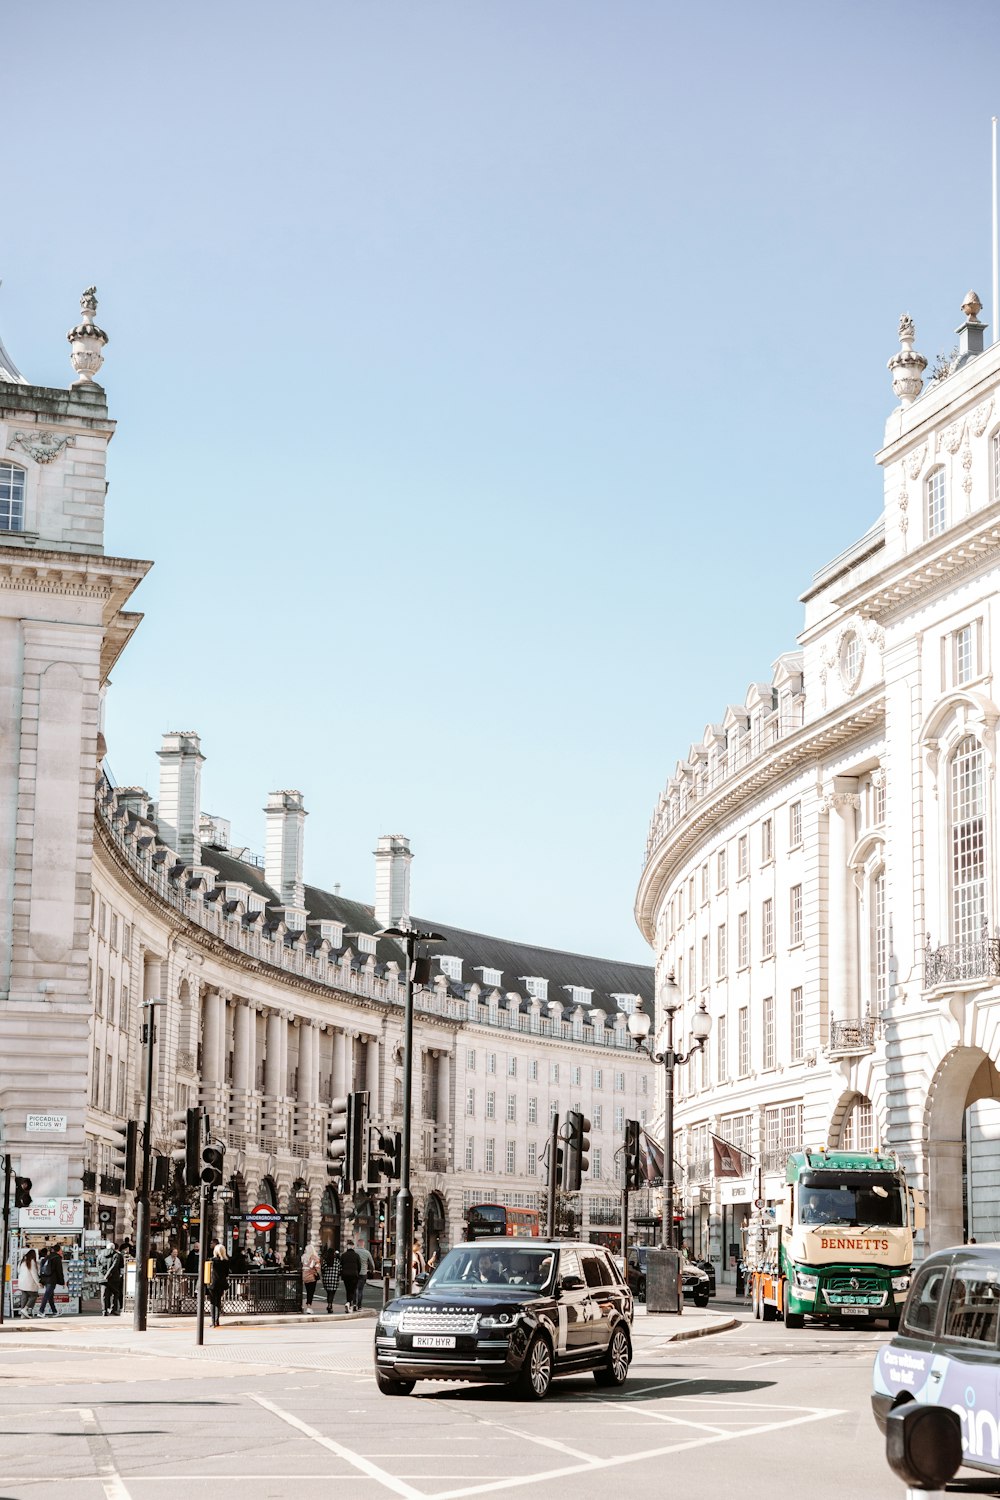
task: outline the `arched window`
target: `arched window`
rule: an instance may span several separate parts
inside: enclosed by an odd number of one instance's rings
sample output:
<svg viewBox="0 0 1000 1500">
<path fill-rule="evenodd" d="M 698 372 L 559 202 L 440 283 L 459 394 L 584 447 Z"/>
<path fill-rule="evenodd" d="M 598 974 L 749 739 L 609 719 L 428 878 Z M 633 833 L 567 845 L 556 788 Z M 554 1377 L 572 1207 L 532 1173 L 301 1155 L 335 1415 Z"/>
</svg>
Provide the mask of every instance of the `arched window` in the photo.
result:
<svg viewBox="0 0 1000 1500">
<path fill-rule="evenodd" d="M 22 531 L 24 527 L 24 505 L 26 470 L 8 462 L 2 462 L 0 466 L 0 531 Z"/>
<path fill-rule="evenodd" d="M 872 876 L 870 884 L 870 924 L 871 986 L 871 1014 L 876 1017 L 882 1014 L 887 999 L 887 930 L 885 896 L 885 869 L 881 866 Z"/>
<path fill-rule="evenodd" d="M 871 1152 L 876 1145 L 874 1116 L 871 1102 L 858 1096 L 842 1126 L 840 1148 L 848 1151 Z"/>
<path fill-rule="evenodd" d="M 945 473 L 942 467 L 931 472 L 925 482 L 926 512 L 926 537 L 930 539 L 940 534 L 947 527 Z"/>
<path fill-rule="evenodd" d="M 966 736 L 957 745 L 950 762 L 950 816 L 952 942 L 959 946 L 981 942 L 986 924 L 986 852 L 984 758 L 982 748 L 974 736 Z"/>
</svg>

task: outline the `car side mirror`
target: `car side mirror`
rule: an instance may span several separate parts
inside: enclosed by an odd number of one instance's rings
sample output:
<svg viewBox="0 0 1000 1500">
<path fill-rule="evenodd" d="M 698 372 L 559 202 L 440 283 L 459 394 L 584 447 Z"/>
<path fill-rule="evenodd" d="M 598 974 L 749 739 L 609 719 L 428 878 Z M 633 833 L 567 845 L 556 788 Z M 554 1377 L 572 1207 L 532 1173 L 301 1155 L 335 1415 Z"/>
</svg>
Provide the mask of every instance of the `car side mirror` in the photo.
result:
<svg viewBox="0 0 1000 1500">
<path fill-rule="evenodd" d="M 414 1285 L 417 1287 L 423 1287 L 429 1279 L 429 1273 L 425 1271 L 415 1273 L 414 1278 Z"/>
<path fill-rule="evenodd" d="M 586 1284 L 585 1280 L 581 1275 L 571 1274 L 561 1278 L 560 1287 L 561 1291 L 577 1291 L 585 1288 Z"/>
</svg>

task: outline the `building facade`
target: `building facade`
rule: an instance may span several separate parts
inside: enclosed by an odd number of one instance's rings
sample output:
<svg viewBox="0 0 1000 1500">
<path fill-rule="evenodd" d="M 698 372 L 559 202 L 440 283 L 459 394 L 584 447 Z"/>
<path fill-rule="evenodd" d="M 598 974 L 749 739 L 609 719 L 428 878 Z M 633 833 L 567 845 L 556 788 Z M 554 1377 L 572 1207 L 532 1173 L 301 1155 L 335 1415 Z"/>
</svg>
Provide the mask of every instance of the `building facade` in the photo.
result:
<svg viewBox="0 0 1000 1500">
<path fill-rule="evenodd" d="M 731 1282 L 741 1253 L 740 1229 L 756 1196 L 774 1199 L 789 1149 L 803 1145 L 879 1146 L 896 1150 L 928 1203 L 925 1247 L 1000 1235 L 1000 1194 L 992 1159 L 999 1134 L 1000 968 L 995 781 L 997 705 L 992 664 L 1000 649 L 1000 344 L 986 348 L 978 298 L 968 294 L 954 359 L 926 383 L 911 318 L 900 320 L 900 350 L 889 363 L 899 404 L 889 417 L 878 461 L 885 485 L 881 514 L 861 539 L 817 573 L 802 599 L 805 621 L 797 646 L 694 744 L 672 774 L 654 812 L 636 904 L 636 919 L 655 952 L 657 980 L 673 972 L 686 1010 L 704 1001 L 714 1021 L 709 1045 L 681 1071 L 677 1126 L 689 1233 Z M 712 1135 L 745 1151 L 743 1179 L 714 1178 Z"/>
<path fill-rule="evenodd" d="M 91 288 L 70 339 L 80 382 L 64 392 L 29 385 L 0 345 L 0 866 L 6 885 L 0 905 L 0 1112 L 5 1149 L 51 1207 L 52 1225 L 64 1234 L 101 1226 L 122 1236 L 133 1228 L 133 1205 L 117 1166 L 120 1126 L 143 1115 L 146 1065 L 142 1026 L 153 1015 L 152 1142 L 156 1154 L 170 1156 L 178 1113 L 201 1104 L 226 1151 L 226 1186 L 212 1228 L 263 1201 L 295 1219 L 267 1236 L 279 1254 L 311 1237 L 337 1244 L 348 1231 L 378 1250 L 394 1219 L 386 1192 L 341 1198 L 326 1169 L 331 1100 L 355 1089 L 369 1092 L 371 1118 L 389 1132 L 402 1127 L 403 950 L 380 931 L 410 916 L 410 847 L 403 835 L 378 838 L 371 903 L 312 888 L 305 880 L 305 806 L 300 791 L 278 789 L 265 798 L 260 857 L 231 847 L 228 822 L 201 810 L 202 742 L 192 730 L 163 735 L 158 793 L 114 783 L 99 725 L 108 672 L 140 619 L 123 608 L 150 563 L 109 557 L 103 552 L 107 446 L 113 431 L 103 389 L 94 382 L 104 344 Z M 415 994 L 412 1184 L 425 1247 L 432 1251 L 459 1238 L 471 1202 L 540 1203 L 552 1116 L 579 1107 L 593 1121 L 591 1169 L 579 1198 L 563 1206 L 587 1235 L 609 1239 L 618 1227 L 618 1183 L 624 1119 L 652 1116 L 652 1071 L 629 1045 L 625 1019 L 639 998 L 652 998 L 652 968 L 543 949 L 416 918 L 446 938 Z M 191 1205 L 167 1187 L 156 1200 L 154 1239 L 185 1241 Z"/>
</svg>

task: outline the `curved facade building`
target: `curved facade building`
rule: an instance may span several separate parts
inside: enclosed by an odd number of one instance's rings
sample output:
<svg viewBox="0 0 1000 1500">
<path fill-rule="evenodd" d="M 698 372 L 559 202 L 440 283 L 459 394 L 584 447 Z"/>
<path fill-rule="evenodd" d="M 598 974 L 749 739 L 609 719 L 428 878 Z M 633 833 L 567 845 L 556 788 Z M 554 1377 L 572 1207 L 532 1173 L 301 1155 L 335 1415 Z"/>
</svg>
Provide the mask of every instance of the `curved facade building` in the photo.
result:
<svg viewBox="0 0 1000 1500">
<path fill-rule="evenodd" d="M 889 361 L 899 405 L 889 417 L 878 461 L 884 481 L 883 509 L 863 538 L 818 572 L 803 597 L 804 623 L 798 643 L 693 743 L 671 776 L 654 812 L 636 904 L 637 922 L 655 951 L 657 979 L 672 972 L 684 998 L 684 1035 L 692 1007 L 704 1001 L 713 1019 L 711 1040 L 678 1074 L 676 1158 L 682 1169 L 686 1237 L 733 1281 L 740 1252 L 740 1227 L 756 1197 L 774 1198 L 788 1151 L 802 1145 L 880 1146 L 897 1150 L 927 1198 L 929 1246 L 1000 1235 L 1000 1192 L 992 1162 L 999 1136 L 1000 972 L 995 775 L 998 707 L 993 662 L 1000 664 L 1000 345 L 985 349 L 978 300 L 969 294 L 955 358 L 926 385 L 910 318 L 900 320 L 900 352 Z M 741 1148 L 741 1176 L 717 1177 L 713 1171 L 712 1136 Z"/>
</svg>

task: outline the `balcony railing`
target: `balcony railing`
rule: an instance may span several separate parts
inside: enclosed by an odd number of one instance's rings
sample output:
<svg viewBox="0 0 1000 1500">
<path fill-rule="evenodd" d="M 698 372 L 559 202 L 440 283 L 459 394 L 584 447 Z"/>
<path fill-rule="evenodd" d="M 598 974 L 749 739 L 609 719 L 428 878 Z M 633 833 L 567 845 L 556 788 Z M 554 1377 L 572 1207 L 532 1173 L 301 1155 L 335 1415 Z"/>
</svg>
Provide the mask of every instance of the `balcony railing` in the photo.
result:
<svg viewBox="0 0 1000 1500">
<path fill-rule="evenodd" d="M 869 1052 L 874 1048 L 876 1035 L 876 1022 L 872 1017 L 846 1020 L 833 1020 L 830 1025 L 830 1040 L 828 1050 L 830 1054 L 859 1053 Z"/>
<path fill-rule="evenodd" d="M 992 939 L 985 937 L 978 941 L 932 948 L 928 940 L 924 956 L 924 988 L 929 989 L 942 985 L 1000 977 L 1000 938 Z"/>
</svg>

